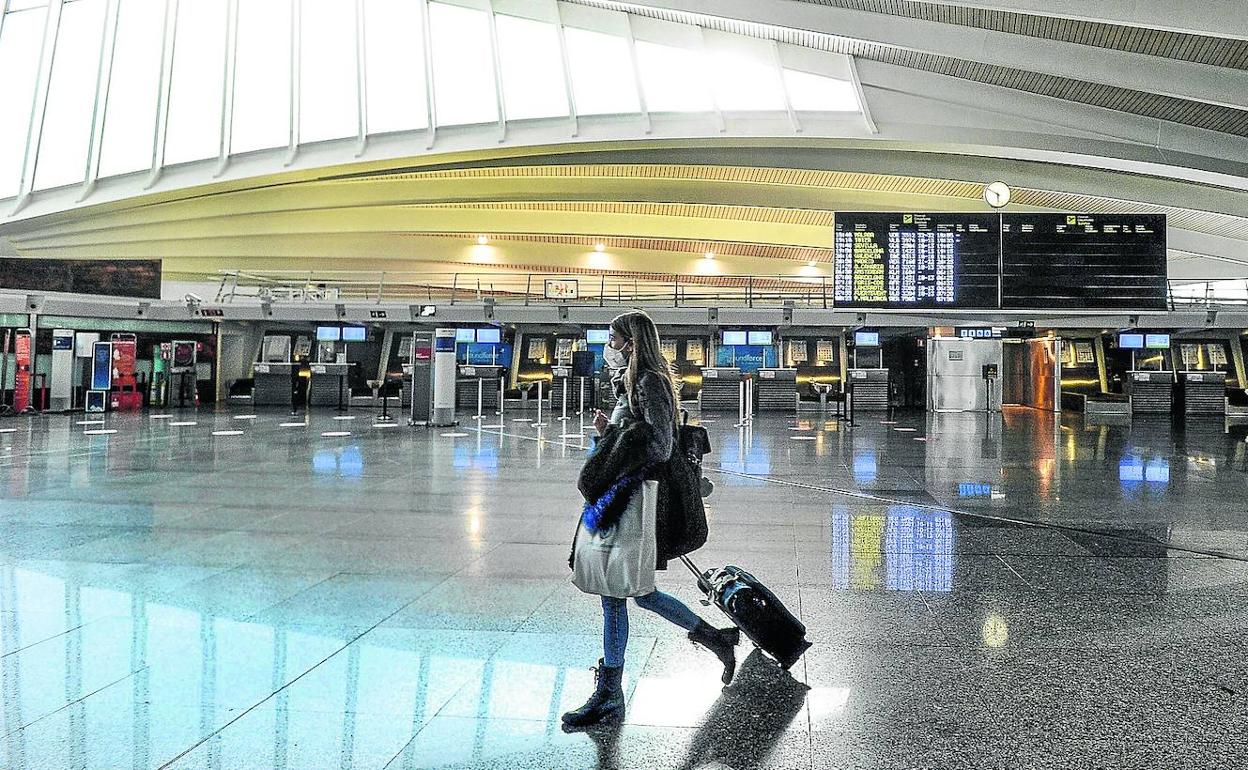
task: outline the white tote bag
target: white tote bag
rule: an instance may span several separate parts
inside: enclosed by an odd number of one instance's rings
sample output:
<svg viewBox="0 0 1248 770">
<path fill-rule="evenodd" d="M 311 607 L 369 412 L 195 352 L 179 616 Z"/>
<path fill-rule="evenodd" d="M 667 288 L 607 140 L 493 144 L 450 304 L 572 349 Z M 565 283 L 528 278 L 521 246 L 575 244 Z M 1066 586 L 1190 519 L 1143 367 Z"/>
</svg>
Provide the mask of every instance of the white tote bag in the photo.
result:
<svg viewBox="0 0 1248 770">
<path fill-rule="evenodd" d="M 584 592 L 604 596 L 623 598 L 647 595 L 655 590 L 656 540 L 656 519 L 658 492 L 658 481 L 647 480 L 633 494 L 619 520 L 613 527 L 591 533 L 579 522 L 575 539 L 573 584 Z"/>
</svg>

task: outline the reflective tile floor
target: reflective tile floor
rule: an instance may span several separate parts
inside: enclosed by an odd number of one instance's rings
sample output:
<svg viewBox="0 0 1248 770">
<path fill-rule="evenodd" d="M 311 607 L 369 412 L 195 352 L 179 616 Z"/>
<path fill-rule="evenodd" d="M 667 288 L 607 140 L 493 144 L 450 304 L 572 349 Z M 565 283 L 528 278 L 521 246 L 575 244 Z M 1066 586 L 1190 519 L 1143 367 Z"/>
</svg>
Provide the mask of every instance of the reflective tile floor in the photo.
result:
<svg viewBox="0 0 1248 770">
<path fill-rule="evenodd" d="M 804 621 L 816 646 L 787 674 L 743 643 L 743 666 L 731 688 L 720 689 L 715 661 L 666 622 L 633 606 L 625 682 L 629 697 L 625 722 L 586 733 L 565 734 L 557 717 L 587 696 L 601 643 L 599 602 L 570 587 L 566 559 L 579 504 L 573 483 L 583 455 L 584 420 L 536 427 L 512 414 L 450 429 L 377 428 L 365 412 L 352 420 L 205 410 L 172 415 L 62 416 L 0 419 L 0 768 L 735 768 L 1216 768 L 1248 765 L 1248 475 L 1248 448 L 1243 427 L 1151 421 L 1099 426 L 1024 410 L 999 415 L 861 416 L 856 426 L 771 416 L 739 431 L 728 416 L 705 415 L 716 449 L 709 457 L 711 540 L 695 557 L 702 565 L 741 564 L 765 580 Z M 677 568 L 661 574 L 660 584 L 716 623 L 717 610 L 699 605 L 690 577 Z"/>
</svg>

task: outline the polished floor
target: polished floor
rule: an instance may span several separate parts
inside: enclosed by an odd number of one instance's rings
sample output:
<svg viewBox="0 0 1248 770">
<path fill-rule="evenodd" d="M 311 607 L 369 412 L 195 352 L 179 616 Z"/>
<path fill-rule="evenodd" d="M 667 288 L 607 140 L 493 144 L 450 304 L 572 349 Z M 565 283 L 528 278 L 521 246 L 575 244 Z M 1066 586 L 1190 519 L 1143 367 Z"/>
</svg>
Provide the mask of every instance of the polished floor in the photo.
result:
<svg viewBox="0 0 1248 770">
<path fill-rule="evenodd" d="M 629 699 L 625 722 L 586 733 L 564 733 L 557 717 L 587 696 L 600 647 L 598 602 L 571 587 L 565 558 L 579 505 L 573 484 L 583 453 L 584 420 L 536 427 L 513 414 L 438 430 L 375 426 L 364 412 L 351 419 L 236 410 L 168 415 L 66 416 L 0 418 L 0 767 L 5 768 L 724 768 L 1216 768 L 1248 765 L 1248 454 L 1244 428 L 1216 421 L 1183 427 L 1152 419 L 1105 426 L 1018 409 L 1002 415 L 860 415 L 856 427 L 804 418 L 761 417 L 746 431 L 726 416 L 704 416 L 716 447 L 709 459 L 711 541 L 695 558 L 704 565 L 739 563 L 764 579 L 805 622 L 815 645 L 788 675 L 743 644 L 743 667 L 731 688 L 720 689 L 715 661 L 663 621 L 634 607 L 625 678 Z M 673 568 L 659 582 L 710 620 L 686 573 Z"/>
</svg>

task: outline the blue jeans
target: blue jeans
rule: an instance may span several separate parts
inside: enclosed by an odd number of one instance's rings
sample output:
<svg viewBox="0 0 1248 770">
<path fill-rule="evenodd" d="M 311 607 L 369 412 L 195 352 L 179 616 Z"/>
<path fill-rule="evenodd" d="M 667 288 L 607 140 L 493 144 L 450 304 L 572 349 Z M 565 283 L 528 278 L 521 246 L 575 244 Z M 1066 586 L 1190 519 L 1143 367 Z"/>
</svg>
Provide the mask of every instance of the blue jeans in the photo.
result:
<svg viewBox="0 0 1248 770">
<path fill-rule="evenodd" d="M 628 638 L 628 629 L 627 600 L 618 598 L 602 596 L 602 601 L 604 624 L 604 664 L 609 667 L 619 667 L 623 665 Z M 687 630 L 693 630 L 701 619 L 679 599 L 657 590 L 649 594 L 634 598 L 637 604 L 643 608 L 656 613 L 673 623 Z"/>
</svg>

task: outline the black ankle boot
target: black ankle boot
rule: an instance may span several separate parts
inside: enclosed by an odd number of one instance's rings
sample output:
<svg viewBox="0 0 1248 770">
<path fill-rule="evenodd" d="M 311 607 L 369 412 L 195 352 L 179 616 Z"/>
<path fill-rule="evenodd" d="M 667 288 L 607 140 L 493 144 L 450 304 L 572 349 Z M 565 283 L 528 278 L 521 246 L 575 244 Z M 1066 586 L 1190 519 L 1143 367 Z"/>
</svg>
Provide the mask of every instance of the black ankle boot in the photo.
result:
<svg viewBox="0 0 1248 770">
<path fill-rule="evenodd" d="M 623 712 L 625 705 L 624 693 L 622 687 L 622 667 L 608 667 L 601 658 L 598 666 L 595 670 L 596 688 L 584 705 L 578 709 L 563 714 L 562 721 L 567 727 L 584 727 L 595 724 L 604 719 Z"/>
<path fill-rule="evenodd" d="M 721 680 L 724 685 L 729 685 L 734 675 L 736 666 L 735 647 L 739 640 L 739 629 L 735 627 L 724 629 L 716 629 L 703 621 L 699 621 L 697 626 L 687 634 L 689 639 L 714 653 L 724 665 L 724 669 Z"/>
</svg>

